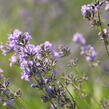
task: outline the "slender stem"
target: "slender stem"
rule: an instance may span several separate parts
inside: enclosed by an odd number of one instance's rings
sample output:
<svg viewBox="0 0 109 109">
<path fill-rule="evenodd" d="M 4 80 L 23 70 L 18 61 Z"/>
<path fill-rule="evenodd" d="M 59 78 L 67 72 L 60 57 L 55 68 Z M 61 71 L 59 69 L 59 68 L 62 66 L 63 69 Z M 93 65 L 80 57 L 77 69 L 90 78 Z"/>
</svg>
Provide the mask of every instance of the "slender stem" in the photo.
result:
<svg viewBox="0 0 109 109">
<path fill-rule="evenodd" d="M 20 96 L 19 101 L 22 105 L 23 103 L 24 109 L 28 109 L 27 103 L 25 103 L 23 99 L 22 99 Z"/>
<path fill-rule="evenodd" d="M 99 28 L 100 26 L 100 31 L 102 34 L 103 36 L 103 31 L 101 19 L 99 11 L 98 12 L 98 19 L 100 23 Z M 108 56 L 109 56 L 109 53 L 107 45 L 107 41 L 106 37 L 103 37 L 102 35 L 104 42 L 106 51 Z"/>
<path fill-rule="evenodd" d="M 107 54 L 109 57 L 109 53 L 108 48 L 106 42 L 107 44 L 107 40 L 104 39 L 105 47 Z"/>
<path fill-rule="evenodd" d="M 100 31 L 103 35 L 103 31 L 101 19 L 100 14 L 98 9 L 98 19 L 100 23 L 99 28 L 100 26 Z M 108 56 L 109 56 L 109 53 L 107 45 L 107 39 L 106 38 L 102 36 L 104 41 L 105 48 Z M 107 0 L 105 0 L 101 2 L 103 3 L 102 4 L 106 1 Z M 94 1 L 97 2 L 97 0 Z"/>
<path fill-rule="evenodd" d="M 80 72 L 78 66 L 74 67 L 77 69 L 75 69 L 77 74 Z M 95 101 L 98 106 L 99 104 L 95 97 L 93 96 L 93 100 Z M 88 95 L 91 96 L 92 96 L 92 95 L 89 91 Z M 86 100 L 86 102 L 87 102 L 87 101 Z"/>
<path fill-rule="evenodd" d="M 73 101 L 75 101 L 76 104 L 78 109 L 80 109 L 78 105 L 73 96 L 70 92 L 66 86 L 64 86 L 60 81 L 60 83 L 66 90 L 71 97 Z"/>
</svg>

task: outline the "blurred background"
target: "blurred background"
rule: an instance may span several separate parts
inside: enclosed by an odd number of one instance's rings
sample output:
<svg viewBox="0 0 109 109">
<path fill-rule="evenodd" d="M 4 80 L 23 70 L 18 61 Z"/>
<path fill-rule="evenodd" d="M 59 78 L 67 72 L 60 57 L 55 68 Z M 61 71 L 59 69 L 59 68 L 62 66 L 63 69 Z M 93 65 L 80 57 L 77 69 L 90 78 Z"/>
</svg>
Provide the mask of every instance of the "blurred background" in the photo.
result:
<svg viewBox="0 0 109 109">
<path fill-rule="evenodd" d="M 0 42 L 6 42 L 8 34 L 9 34 L 15 29 L 19 29 L 24 32 L 29 32 L 33 38 L 31 42 L 35 44 L 39 44 L 42 43 L 47 40 L 55 44 L 62 44 L 67 45 L 71 48 L 73 55 L 73 57 L 76 57 L 80 59 L 78 66 L 81 72 L 85 72 L 86 73 L 91 77 L 90 81 L 92 81 L 90 88 L 91 87 L 95 87 L 95 92 L 94 94 L 99 97 L 98 98 L 102 96 L 107 98 L 109 85 L 108 77 L 109 67 L 108 68 L 109 63 L 104 46 L 102 41 L 98 40 L 97 33 L 94 29 L 94 28 L 90 26 L 88 22 L 84 20 L 81 14 L 80 9 L 81 6 L 88 3 L 93 1 L 85 0 L 0 0 Z M 23 98 L 22 98 L 25 102 L 28 108 L 26 109 L 45 109 L 49 106 L 48 105 L 41 102 L 40 97 L 40 92 L 37 90 L 31 89 L 28 83 L 20 79 L 20 70 L 15 66 L 11 68 L 9 66 L 9 56 L 4 57 L 0 54 L 0 67 L 3 68 L 6 76 L 11 78 L 11 82 L 15 85 L 11 86 L 12 90 L 20 88 L 22 92 Z M 92 44 L 94 46 L 98 53 L 98 58 L 99 58 L 101 62 L 100 67 L 96 68 L 92 68 L 89 72 L 89 68 L 83 57 L 80 56 L 80 51 L 79 46 L 78 46 L 71 41 L 72 39 L 72 35 L 76 32 L 80 32 L 84 35 L 86 39 L 88 44 Z M 58 68 L 62 71 L 63 67 Z M 102 91 L 104 93 L 101 95 Z M 98 95 L 95 94 L 97 93 Z"/>
</svg>

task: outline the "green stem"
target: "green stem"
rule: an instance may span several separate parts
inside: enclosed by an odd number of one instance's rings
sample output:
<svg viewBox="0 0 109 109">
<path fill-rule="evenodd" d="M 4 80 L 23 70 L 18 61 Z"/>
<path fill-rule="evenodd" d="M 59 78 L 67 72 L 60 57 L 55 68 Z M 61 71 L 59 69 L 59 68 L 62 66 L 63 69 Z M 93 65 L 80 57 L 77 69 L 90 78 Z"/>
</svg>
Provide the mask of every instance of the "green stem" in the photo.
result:
<svg viewBox="0 0 109 109">
<path fill-rule="evenodd" d="M 23 104 L 24 108 L 24 109 L 28 109 L 27 105 L 25 103 L 21 97 L 19 98 L 18 98 L 20 103 Z"/>
<path fill-rule="evenodd" d="M 98 18 L 100 25 L 99 24 L 101 34 L 103 35 L 103 31 L 101 19 L 99 11 L 98 12 Z M 109 56 L 109 53 L 107 45 L 107 38 L 102 36 L 104 41 L 106 51 L 108 56 Z"/>
<path fill-rule="evenodd" d="M 73 96 L 70 92 L 66 86 L 64 86 L 61 82 L 59 83 L 63 86 L 61 87 L 64 87 L 72 99 L 74 101 L 75 101 L 76 104 L 78 109 L 80 109 L 76 101 Z"/>
</svg>

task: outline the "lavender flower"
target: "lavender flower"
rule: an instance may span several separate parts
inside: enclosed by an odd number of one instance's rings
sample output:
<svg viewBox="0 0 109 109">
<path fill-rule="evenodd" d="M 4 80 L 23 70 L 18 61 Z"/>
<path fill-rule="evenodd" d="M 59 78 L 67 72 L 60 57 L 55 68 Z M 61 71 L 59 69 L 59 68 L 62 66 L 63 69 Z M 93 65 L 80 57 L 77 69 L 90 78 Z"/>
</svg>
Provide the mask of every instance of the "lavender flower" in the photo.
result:
<svg viewBox="0 0 109 109">
<path fill-rule="evenodd" d="M 109 4 L 108 2 L 105 6 L 105 10 L 108 11 L 109 11 Z"/>
<path fill-rule="evenodd" d="M 39 45 L 35 45 L 30 43 L 30 39 L 32 39 L 31 34 L 30 36 L 28 32 L 23 33 L 19 30 L 18 29 L 14 30 L 12 34 L 9 35 L 8 40 L 6 44 L 1 44 L 0 47 L 2 54 L 6 55 L 7 53 L 12 52 L 13 54 L 10 59 L 10 66 L 14 65 L 15 64 L 20 67 L 21 71 L 21 79 L 22 79 L 30 83 L 31 88 L 37 88 L 40 90 L 42 90 L 43 94 L 40 98 L 45 102 L 50 102 L 51 106 L 51 109 L 63 108 L 68 109 L 76 109 L 77 104 L 71 93 L 67 89 L 69 85 L 73 86 L 75 92 L 76 89 L 76 93 L 75 96 L 77 95 L 80 90 L 82 86 L 83 81 L 89 79 L 85 76 L 79 78 L 73 75 L 63 76 L 64 80 L 61 80 L 57 81 L 57 77 L 58 73 L 56 70 L 56 65 L 58 60 L 62 57 L 68 56 L 70 55 L 71 57 L 71 52 L 69 47 L 61 46 L 57 49 L 54 48 L 53 44 L 48 41 L 46 41 L 43 43 Z M 100 35 L 102 36 L 102 39 L 106 39 L 106 41 L 107 41 L 109 37 L 109 33 L 107 29 L 102 29 L 101 25 L 102 23 L 100 20 L 99 12 L 98 12 L 104 2 L 109 0 L 102 0 L 96 2 L 92 4 L 83 5 L 81 8 L 81 12 L 84 17 L 89 20 L 91 24 L 95 25 L 101 29 Z M 81 47 L 81 55 L 84 56 L 87 61 L 94 62 L 97 56 L 97 54 L 93 46 L 89 45 L 86 45 L 86 41 L 82 34 L 80 33 L 75 33 L 73 36 L 72 41 L 80 45 Z M 0 81 L 0 92 L 0 101 L 3 105 L 8 107 L 12 109 L 13 104 L 17 94 L 14 94 L 8 89 L 9 83 L 8 81 L 2 82 Z M 69 66 L 76 65 L 77 61 L 76 59 L 72 61 L 71 61 Z M 81 98 L 85 97 L 85 94 L 81 91 L 79 98 L 81 95 Z M 0 68 L 0 73 L 3 72 Z M 108 10 L 108 5 L 107 8 L 105 7 L 106 10 Z M 2 76 L 0 74 L 0 80 Z M 106 104 L 107 106 L 107 102 L 102 104 Z M 62 82 L 65 81 L 64 83 Z"/>
<path fill-rule="evenodd" d="M 89 4 L 85 5 L 84 4 L 81 8 L 81 12 L 84 17 L 89 19 L 89 20 L 93 17 L 94 11 L 93 7 Z"/>
<path fill-rule="evenodd" d="M 51 108 L 53 108 L 57 107 L 62 108 L 75 109 L 76 106 L 75 101 L 72 100 L 66 96 L 66 93 L 64 87 L 62 85 L 58 84 L 58 86 L 47 86 L 45 89 L 45 91 L 46 95 L 41 98 L 46 101 L 49 100 L 53 100 L 54 102 L 54 107 L 53 104 Z"/>
<path fill-rule="evenodd" d="M 82 34 L 80 33 L 75 33 L 73 36 L 73 37 L 72 41 L 81 45 L 81 53 L 80 54 L 84 56 L 85 56 L 86 60 L 89 61 L 94 61 L 96 58 L 97 54 L 93 47 L 90 45 L 86 45 L 86 41 Z"/>
<path fill-rule="evenodd" d="M 11 40 L 9 41 L 14 40 L 18 40 L 19 39 L 22 32 L 20 30 L 16 29 L 15 29 L 12 34 L 9 35 L 8 40 Z"/>
<path fill-rule="evenodd" d="M 72 100 L 69 98 L 67 96 L 66 92 L 64 88 L 61 84 L 55 85 L 56 81 L 56 79 L 57 71 L 55 70 L 56 62 L 57 62 L 59 58 L 70 55 L 70 49 L 67 47 L 62 46 L 57 50 L 54 49 L 53 44 L 48 41 L 46 41 L 43 43 L 39 45 L 34 45 L 29 42 L 29 41 L 31 38 L 31 36 L 26 32 L 27 33 L 23 33 L 18 30 L 14 30 L 14 32 L 10 35 L 9 36 L 9 40 L 4 46 L 3 44 L 1 48 L 5 49 L 9 52 L 14 52 L 14 54 L 10 59 L 10 66 L 11 66 L 16 63 L 18 63 L 15 65 L 18 65 L 22 71 L 21 75 L 21 79 L 28 81 L 33 88 L 38 88 L 41 90 L 43 90 L 45 95 L 41 97 L 44 102 L 48 102 L 52 100 L 54 102 L 54 106 L 59 107 L 72 109 L 72 106 L 74 106 L 74 100 Z M 80 43 L 82 43 L 83 46 L 85 43 L 84 37 Z"/>
<path fill-rule="evenodd" d="M 81 8 L 82 15 L 85 16 L 86 16 L 88 12 L 93 11 L 92 6 L 91 8 L 90 4 L 86 4 L 88 5 L 83 5 Z"/>
<path fill-rule="evenodd" d="M 22 73 L 21 78 L 22 79 L 28 81 L 29 81 L 29 75 L 25 73 Z"/>
<path fill-rule="evenodd" d="M 9 52 L 14 51 L 16 52 L 20 50 L 19 49 L 21 50 L 23 47 L 24 46 L 27 44 L 29 44 L 29 40 L 31 39 L 31 35 L 30 37 L 29 33 L 25 32 L 23 35 L 22 32 L 20 30 L 16 29 L 15 29 L 12 34 L 11 33 L 8 37 L 8 41 L 5 45 L 1 44 L 0 47 L 1 51 L 2 49 L 2 54 L 5 55 Z"/>
<path fill-rule="evenodd" d="M 52 48 L 52 44 L 48 41 L 47 40 L 44 44 L 44 47 L 47 48 Z"/>
<path fill-rule="evenodd" d="M 103 4 L 104 3 L 106 2 L 102 1 L 100 2 L 98 2 L 85 5 L 81 6 L 81 13 L 86 19 L 91 20 L 95 20 L 96 11 L 97 12 L 98 12 Z"/>
<path fill-rule="evenodd" d="M 86 44 L 86 40 L 85 39 L 81 33 L 75 33 L 73 36 L 73 37 L 72 41 L 79 44 L 84 45 Z"/>
<path fill-rule="evenodd" d="M 4 72 L 3 71 L 0 67 L 0 73 Z"/>
<path fill-rule="evenodd" d="M 53 52 L 53 56 L 57 58 L 61 57 L 60 56 L 59 53 L 54 50 Z"/>
<path fill-rule="evenodd" d="M 3 44 L 0 45 L 0 50 L 2 51 L 2 55 L 6 56 L 6 55 L 8 52 Z"/>
<path fill-rule="evenodd" d="M 18 64 L 20 67 L 22 71 L 21 79 L 23 79 L 29 81 L 32 77 L 33 79 L 33 74 L 34 76 L 34 77 L 39 76 L 40 74 L 40 77 L 42 73 L 48 73 L 46 72 L 51 71 L 51 74 L 52 76 L 52 72 L 55 65 L 56 61 L 55 62 L 56 57 L 59 57 L 59 53 L 53 48 L 52 44 L 48 41 L 44 42 L 43 44 L 37 45 L 30 44 L 29 39 L 30 41 L 31 37 L 27 32 L 23 33 L 22 32 L 18 30 L 14 30 L 14 32 L 10 35 L 9 36 L 9 40 L 5 45 L 6 49 L 10 50 L 8 51 L 13 51 L 15 52 L 15 56 L 14 54 L 10 59 L 10 66 L 14 65 L 12 64 L 18 63 Z M 4 48 L 4 47 L 5 46 L 1 47 Z M 10 45 L 12 46 L 9 46 Z"/>
<path fill-rule="evenodd" d="M 23 51 L 26 55 L 30 56 L 28 55 L 32 56 L 35 56 L 36 52 L 37 54 L 37 49 L 35 45 L 31 44 L 28 44 L 25 46 L 26 47 L 22 49 L 25 51 Z"/>
<path fill-rule="evenodd" d="M 59 72 L 54 71 L 52 72 L 54 75 L 58 73 Z"/>
<path fill-rule="evenodd" d="M 92 61 L 96 59 L 97 54 L 93 47 L 91 45 L 87 45 L 89 46 L 81 47 L 81 55 L 85 56 L 86 60 L 88 61 Z"/>
<path fill-rule="evenodd" d="M 11 55 L 10 62 L 10 67 L 17 62 L 17 58 L 14 54 L 12 57 Z"/>
<path fill-rule="evenodd" d="M 0 104 L 1 104 L 7 108 L 8 109 L 14 109 L 14 104 L 17 102 L 15 102 L 18 97 L 22 95 L 21 94 L 20 90 L 19 90 L 14 93 L 10 90 L 9 85 L 10 87 L 10 82 L 8 78 L 5 78 L 3 74 L 1 72 L 2 72 L 4 71 L 0 69 L 1 71 L 0 72 Z"/>
</svg>

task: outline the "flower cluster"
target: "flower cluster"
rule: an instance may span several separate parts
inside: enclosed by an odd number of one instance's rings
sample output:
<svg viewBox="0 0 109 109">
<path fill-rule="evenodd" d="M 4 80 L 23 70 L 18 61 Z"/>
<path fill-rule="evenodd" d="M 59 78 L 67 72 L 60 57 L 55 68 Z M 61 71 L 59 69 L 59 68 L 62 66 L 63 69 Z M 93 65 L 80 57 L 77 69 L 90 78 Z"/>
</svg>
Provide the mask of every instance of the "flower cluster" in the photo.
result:
<svg viewBox="0 0 109 109">
<path fill-rule="evenodd" d="M 14 63 L 15 64 L 19 65 L 22 70 L 22 75 L 21 77 L 22 79 L 30 81 L 33 76 L 40 76 L 41 73 L 45 74 L 44 75 L 49 71 L 54 72 L 54 67 L 56 62 L 56 58 L 59 57 L 58 51 L 57 53 L 53 48 L 53 45 L 48 41 L 44 42 L 43 44 L 37 45 L 30 44 L 29 40 L 31 39 L 31 36 L 26 32 L 22 34 L 22 32 L 18 30 L 14 30 L 14 32 L 13 33 L 9 35 L 8 40 L 8 41 L 5 45 L 1 45 L 1 48 L 2 52 L 4 55 L 9 52 L 14 52 L 14 54 L 15 55 L 11 56 L 10 61 L 10 65 L 11 67 Z"/>
<path fill-rule="evenodd" d="M 9 87 L 10 83 L 8 78 L 5 78 L 3 74 L 2 73 L 3 71 L 4 70 L 0 69 L 0 103 L 1 101 L 2 105 L 6 107 L 6 109 L 14 109 L 15 100 L 19 97 L 21 96 L 21 94 L 20 90 L 19 90 L 14 93 L 9 89 Z"/>
<path fill-rule="evenodd" d="M 83 16 L 89 20 L 91 20 L 94 16 L 94 10 L 93 5 L 92 7 L 89 3 L 88 5 L 83 5 L 81 8 L 81 12 Z"/>
<path fill-rule="evenodd" d="M 101 18 L 101 14 L 100 10 L 102 9 L 102 10 L 106 10 L 106 12 L 109 8 L 109 0 L 101 0 L 97 1 L 94 3 L 89 4 L 85 5 L 84 4 L 81 8 L 81 12 L 83 16 L 87 19 L 89 19 L 87 20 L 91 23 L 90 24 L 96 27 L 98 31 L 98 37 L 99 35 L 101 40 L 102 38 L 104 40 L 105 48 L 107 52 L 107 53 L 109 57 L 108 44 L 109 46 L 108 38 L 109 34 L 108 33 L 108 29 L 106 29 L 108 24 L 107 23 L 106 27 L 104 27 L 103 22 Z M 103 12 L 105 11 L 101 11 Z"/>
<path fill-rule="evenodd" d="M 17 51 L 22 48 L 19 47 L 22 46 L 23 46 L 29 43 L 29 41 L 31 38 L 31 37 L 26 31 L 23 35 L 21 32 L 21 30 L 20 32 L 18 29 L 14 30 L 12 34 L 9 34 L 8 39 L 9 40 L 4 47 L 2 44 L 0 47 L 2 51 L 2 54 L 5 55 L 7 55 L 5 54 L 11 51 Z"/>
<path fill-rule="evenodd" d="M 101 0 L 103 1 L 98 1 L 94 3 L 88 4 L 84 4 L 86 5 L 81 6 L 81 14 L 87 19 L 91 21 L 91 20 L 95 21 L 96 19 L 96 15 L 98 11 L 102 8 L 103 4 L 107 4 L 106 3 L 107 0 Z"/>
<path fill-rule="evenodd" d="M 12 66 L 14 64 L 18 66 L 19 66 L 22 71 L 21 75 L 21 79 L 23 79 L 29 82 L 32 88 L 37 88 L 43 91 L 43 96 L 41 97 L 44 102 L 49 102 L 53 101 L 53 104 L 51 103 L 55 108 L 59 107 L 61 108 L 65 108 L 72 109 L 76 107 L 75 101 L 68 97 L 64 88 L 60 83 L 60 82 L 57 83 L 56 77 L 57 71 L 55 70 L 56 64 L 56 63 L 60 57 L 62 57 L 70 55 L 70 50 L 68 47 L 60 46 L 57 49 L 57 50 L 54 49 L 53 44 L 48 41 L 46 41 L 43 43 L 39 45 L 34 45 L 30 43 L 31 36 L 26 32 L 27 33 L 22 33 L 22 32 L 18 30 L 14 30 L 12 34 L 9 35 L 7 43 L 3 45 L 3 43 L 1 46 L 2 54 L 6 55 L 9 52 L 14 52 L 10 59 L 10 66 Z"/>
<path fill-rule="evenodd" d="M 82 34 L 80 33 L 75 33 L 73 36 L 73 37 L 72 41 L 81 45 L 81 53 L 80 54 L 84 56 L 85 56 L 85 57 L 87 61 L 94 61 L 96 58 L 97 54 L 94 48 L 92 48 L 94 47 L 90 45 L 86 45 L 86 41 Z"/>
<path fill-rule="evenodd" d="M 95 60 L 97 55 L 96 51 L 95 51 L 93 46 L 89 45 L 88 46 L 82 47 L 81 48 L 81 55 L 85 56 L 85 57 L 87 61 L 91 61 Z"/>
<path fill-rule="evenodd" d="M 43 101 L 47 102 L 48 101 L 52 100 L 55 105 L 54 107 L 64 108 L 69 109 L 75 109 L 76 107 L 76 103 L 74 99 L 68 97 L 64 86 L 59 82 L 58 81 L 57 86 L 55 85 L 51 85 L 46 87 L 45 90 L 45 94 L 46 95 L 42 96 Z M 53 105 L 52 103 L 51 105 Z"/>
</svg>

